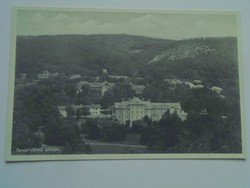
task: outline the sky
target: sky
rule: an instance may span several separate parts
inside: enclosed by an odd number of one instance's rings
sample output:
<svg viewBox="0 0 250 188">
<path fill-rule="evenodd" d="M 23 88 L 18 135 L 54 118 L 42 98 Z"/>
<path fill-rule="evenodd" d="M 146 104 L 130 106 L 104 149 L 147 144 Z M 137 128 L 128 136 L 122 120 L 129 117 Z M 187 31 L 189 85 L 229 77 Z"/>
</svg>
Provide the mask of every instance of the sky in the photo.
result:
<svg viewBox="0 0 250 188">
<path fill-rule="evenodd" d="M 135 11 L 130 11 L 124 10 L 120 11 L 114 10 L 86 10 L 46 9 L 21 9 L 17 11 L 17 35 L 51 35 L 74 34 L 82 34 L 86 35 L 91 34 L 124 34 L 144 36 L 156 38 L 180 40 L 184 39 L 202 37 L 212 37 L 237 36 L 237 22 L 236 15 L 231 13 L 211 12 L 179 12 Z"/>
</svg>

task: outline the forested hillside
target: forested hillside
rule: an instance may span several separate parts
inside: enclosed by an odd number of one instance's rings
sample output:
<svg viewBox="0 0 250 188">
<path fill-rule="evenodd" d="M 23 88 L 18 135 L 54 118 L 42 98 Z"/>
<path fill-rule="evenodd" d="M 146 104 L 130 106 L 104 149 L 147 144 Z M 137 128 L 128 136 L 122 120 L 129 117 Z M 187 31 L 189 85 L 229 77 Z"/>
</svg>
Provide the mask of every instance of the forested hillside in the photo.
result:
<svg viewBox="0 0 250 188">
<path fill-rule="evenodd" d="M 236 38 L 206 38 L 192 39 L 177 41 L 151 38 L 138 36 L 122 35 L 60 35 L 58 36 L 21 36 L 17 37 L 16 52 L 16 74 L 26 73 L 31 77 L 36 77 L 36 75 L 44 70 L 52 72 L 63 72 L 68 75 L 77 74 L 91 76 L 95 76 L 101 73 L 102 69 L 107 69 L 110 74 L 117 75 L 126 75 L 131 76 L 135 73 L 139 76 L 145 77 L 148 82 L 151 80 L 166 78 L 197 79 L 212 81 L 216 84 L 220 84 L 218 79 L 225 78 L 233 78 L 237 77 L 237 42 Z"/>
<path fill-rule="evenodd" d="M 90 139 L 100 142 L 116 142 L 126 144 L 131 142 L 146 150 L 146 152 L 181 153 L 241 153 L 241 127 L 240 104 L 237 53 L 237 38 L 201 38 L 176 41 L 137 36 L 121 35 L 61 35 L 59 36 L 17 36 L 16 53 L 16 79 L 14 105 L 12 151 L 18 153 L 18 148 L 39 147 L 44 144 L 50 146 L 61 147 L 63 153 L 96 153 L 95 147 L 88 144 Z M 175 114 L 165 113 L 159 121 L 154 121 L 146 115 L 143 119 L 134 122 L 130 128 L 128 123 L 122 126 L 112 114 L 112 106 L 116 103 L 133 97 L 137 97 L 157 103 L 168 103 L 179 102 L 183 110 L 188 114 L 187 119 L 183 121 Z M 90 121 L 87 116 L 91 113 L 87 109 L 73 110 L 72 106 L 99 104 L 104 115 L 109 115 L 107 119 L 94 118 Z M 92 77 L 98 84 L 105 83 L 114 85 L 103 93 L 90 85 L 85 79 Z M 57 76 L 49 76 L 44 79 L 38 79 L 38 74 L 42 72 L 47 69 L 50 73 L 65 73 Z M 114 80 L 107 75 L 124 75 L 128 79 Z M 134 87 L 137 83 L 145 89 L 140 93 L 136 93 Z M 78 85 L 81 81 L 89 84 L 80 86 L 83 92 L 78 92 Z M 59 107 L 65 109 L 66 117 L 62 117 Z M 178 80 L 180 83 L 172 83 L 168 80 Z M 126 152 L 141 152 L 141 150 L 130 150 Z M 76 79 L 69 79 L 74 74 Z"/>
</svg>

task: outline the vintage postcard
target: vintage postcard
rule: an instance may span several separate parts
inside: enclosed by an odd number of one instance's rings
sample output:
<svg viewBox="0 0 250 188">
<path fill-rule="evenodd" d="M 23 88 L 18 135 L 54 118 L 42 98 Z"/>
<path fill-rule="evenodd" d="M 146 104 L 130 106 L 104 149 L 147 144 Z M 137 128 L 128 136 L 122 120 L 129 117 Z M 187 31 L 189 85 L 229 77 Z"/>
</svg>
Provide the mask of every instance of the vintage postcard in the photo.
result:
<svg viewBox="0 0 250 188">
<path fill-rule="evenodd" d="M 165 159 L 194 158 L 242 159 L 246 158 L 245 143 L 245 132 L 242 83 L 239 16 L 237 12 L 141 10 L 87 9 L 47 8 L 15 7 L 12 13 L 12 41 L 9 92 L 9 113 L 7 129 L 6 154 L 6 161 L 63 160 L 124 159 Z"/>
</svg>

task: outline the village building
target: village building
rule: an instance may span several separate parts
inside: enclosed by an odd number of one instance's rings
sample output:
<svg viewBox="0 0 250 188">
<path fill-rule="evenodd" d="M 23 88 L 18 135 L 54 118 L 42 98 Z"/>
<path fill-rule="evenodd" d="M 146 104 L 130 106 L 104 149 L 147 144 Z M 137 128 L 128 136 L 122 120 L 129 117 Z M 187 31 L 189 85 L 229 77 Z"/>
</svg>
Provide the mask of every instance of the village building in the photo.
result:
<svg viewBox="0 0 250 188">
<path fill-rule="evenodd" d="M 204 108 L 200 110 L 199 114 L 202 115 L 207 115 L 207 110 L 205 106 Z"/>
<path fill-rule="evenodd" d="M 87 108 L 89 111 L 90 115 L 100 115 L 100 113 L 101 105 L 97 104 L 85 105 L 79 104 L 81 105 L 74 105 L 74 103 L 71 107 L 74 111 L 76 114 L 77 110 L 79 110 L 85 108 Z"/>
<path fill-rule="evenodd" d="M 36 76 L 39 78 L 40 79 L 48 79 L 51 75 L 52 74 L 48 71 L 46 70 Z"/>
<path fill-rule="evenodd" d="M 102 90 L 105 90 L 103 87 L 102 83 L 96 82 L 92 83 L 87 84 L 89 85 L 91 89 L 99 91 L 103 94 L 105 92 Z"/>
<path fill-rule="evenodd" d="M 202 84 L 202 81 L 200 80 L 193 80 L 193 84 L 200 85 L 198 84 Z"/>
<path fill-rule="evenodd" d="M 132 86 L 131 86 L 133 90 L 134 90 L 136 94 L 141 95 L 142 95 L 145 88 L 145 85 L 138 85 L 132 84 Z"/>
<path fill-rule="evenodd" d="M 135 80 L 139 81 L 143 81 L 145 79 L 142 77 L 136 77 Z"/>
<path fill-rule="evenodd" d="M 194 86 L 195 85 L 191 82 L 188 81 L 184 82 L 185 85 L 186 83 L 187 87 L 188 85 L 191 90 Z"/>
<path fill-rule="evenodd" d="M 57 77 L 61 74 L 59 72 L 55 72 L 54 74 L 53 72 L 51 76 L 53 77 Z"/>
<path fill-rule="evenodd" d="M 67 113 L 66 108 L 65 106 L 58 106 L 59 111 L 62 117 L 66 118 L 67 117 Z"/>
<path fill-rule="evenodd" d="M 204 88 L 204 85 L 203 85 L 201 80 L 193 80 L 193 87 L 192 85 L 191 89 L 199 89 Z"/>
<path fill-rule="evenodd" d="M 100 92 L 102 96 L 103 96 L 105 92 L 114 87 L 115 83 L 111 83 L 106 81 L 99 83 L 101 82 L 93 82 L 81 81 L 77 83 L 77 94 L 81 93 L 82 91 L 83 93 L 82 86 L 87 85 L 92 89 Z M 145 85 L 140 85 L 132 84 L 131 82 L 131 87 L 135 92 L 136 94 L 141 95 L 142 95 L 145 88 Z"/>
<path fill-rule="evenodd" d="M 92 115 L 96 116 L 100 115 L 101 109 L 101 105 L 99 104 L 92 104 L 90 105 L 82 105 L 85 107 L 89 109 L 90 115 Z"/>
<path fill-rule="evenodd" d="M 192 85 L 194 86 L 190 89 L 199 89 L 204 88 L 204 85 L 200 84 L 196 84 L 198 85 Z"/>
<path fill-rule="evenodd" d="M 225 97 L 226 96 L 222 95 L 223 89 L 219 87 L 215 86 L 214 86 L 210 88 L 211 91 L 216 93 L 220 98 L 225 99 Z"/>
<path fill-rule="evenodd" d="M 69 80 L 80 79 L 81 77 L 81 75 L 77 74 L 73 75 L 69 78 Z"/>
<path fill-rule="evenodd" d="M 190 81 L 186 81 L 178 79 L 164 79 L 164 81 L 172 85 L 176 85 L 183 84 L 187 85 L 190 89 L 197 89 L 204 88 L 204 85 L 203 85 L 201 80 L 193 80 L 191 83 Z"/>
<path fill-rule="evenodd" d="M 219 94 L 222 94 L 220 93 L 224 90 L 222 88 L 215 86 L 214 86 L 210 88 L 213 92 L 215 92 Z"/>
<path fill-rule="evenodd" d="M 164 79 L 164 81 L 170 84 L 176 85 L 177 84 L 182 84 L 182 81 L 179 79 Z"/>
<path fill-rule="evenodd" d="M 82 91 L 82 86 L 87 85 L 89 85 L 89 82 L 87 81 L 81 81 L 77 83 L 77 94 L 81 93 Z"/>
<path fill-rule="evenodd" d="M 27 75 L 26 73 L 20 73 L 20 78 L 22 79 L 26 79 Z"/>
<path fill-rule="evenodd" d="M 118 75 L 109 75 L 110 80 L 111 79 L 118 80 L 123 80 L 128 81 L 129 79 L 129 77 L 128 76 Z"/>
<path fill-rule="evenodd" d="M 73 110 L 76 115 L 77 111 L 78 110 L 82 110 L 80 109 L 87 108 L 89 111 L 89 115 L 86 116 L 97 117 L 101 115 L 101 105 L 97 104 L 85 105 L 79 104 L 81 105 L 74 105 L 74 104 L 70 106 L 72 110 Z M 67 115 L 68 115 L 66 110 L 66 106 L 58 106 L 59 111 L 62 116 L 63 117 L 67 117 Z"/>
<path fill-rule="evenodd" d="M 132 122 L 138 120 L 140 120 L 147 116 L 153 120 L 153 121 L 157 121 L 161 119 L 166 112 L 169 111 L 171 115 L 172 114 L 176 112 L 179 117 L 182 121 L 186 120 L 188 114 L 183 111 L 179 102 L 175 103 L 153 103 L 150 101 L 145 101 L 135 97 L 132 98 L 126 101 L 116 102 L 112 108 L 112 114 L 114 118 L 118 120 L 119 123 L 124 124 L 128 121 L 130 122 L 130 126 L 132 126 Z"/>
<path fill-rule="evenodd" d="M 74 105 L 74 104 L 69 107 L 73 110 L 74 114 L 74 115 L 76 118 L 77 110 L 80 110 L 84 108 L 88 109 L 89 113 L 88 115 L 81 115 L 80 122 L 81 122 L 85 121 L 86 118 L 90 118 L 94 119 L 98 118 L 99 119 L 110 119 L 112 118 L 111 114 L 104 114 L 100 113 L 104 110 L 101 110 L 101 105 L 97 104 L 85 105 Z M 62 117 L 67 118 L 68 116 L 66 108 L 66 106 L 58 106 L 59 111 Z M 79 120 L 78 123 L 79 126 L 81 123 L 79 124 Z"/>
<path fill-rule="evenodd" d="M 108 73 L 107 69 L 103 69 L 102 73 L 104 74 L 108 74 Z"/>
<path fill-rule="evenodd" d="M 110 83 L 106 81 L 102 82 L 103 83 L 97 82 L 93 82 L 81 81 L 77 83 L 77 94 L 81 93 L 82 91 L 83 93 L 82 86 L 87 85 L 92 89 L 100 92 L 102 96 L 103 96 L 106 91 L 114 87 L 115 83 Z"/>
</svg>

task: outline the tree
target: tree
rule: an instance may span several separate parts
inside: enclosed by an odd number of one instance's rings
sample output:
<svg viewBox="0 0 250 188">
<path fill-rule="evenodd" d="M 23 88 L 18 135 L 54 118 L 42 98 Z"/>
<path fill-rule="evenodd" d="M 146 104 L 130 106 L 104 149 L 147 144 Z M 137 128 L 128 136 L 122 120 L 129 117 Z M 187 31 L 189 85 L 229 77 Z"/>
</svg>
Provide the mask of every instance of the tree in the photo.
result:
<svg viewBox="0 0 250 188">
<path fill-rule="evenodd" d="M 143 92 L 143 98 L 148 99 L 151 101 L 157 102 L 162 101 L 162 91 L 160 90 L 156 87 L 152 85 L 148 85 L 150 86 L 146 86 Z"/>
<path fill-rule="evenodd" d="M 20 137 L 27 138 L 26 147 L 30 147 L 30 145 L 37 143 L 32 136 L 37 132 L 39 128 L 43 127 L 45 135 L 44 141 L 46 144 L 57 145 L 57 144 L 61 145 L 63 144 L 63 140 L 61 136 L 60 126 L 61 124 L 61 118 L 55 102 L 55 94 L 51 87 L 50 82 L 46 82 L 38 85 L 33 85 L 29 86 L 22 90 L 17 91 L 15 96 L 15 100 L 14 109 L 16 109 L 14 113 L 14 119 L 13 134 L 18 134 L 18 135 L 13 143 L 17 143 L 20 141 Z M 22 141 L 23 147 L 26 145 Z"/>
<path fill-rule="evenodd" d="M 69 107 L 65 107 L 67 108 L 65 109 L 67 113 L 67 117 L 68 117 L 72 118 L 75 114 L 75 113 L 71 106 L 67 106 Z"/>
<path fill-rule="evenodd" d="M 75 100 L 75 104 L 81 104 L 85 105 L 96 104 L 100 103 L 101 96 L 101 92 L 99 90 L 91 89 L 89 85 L 83 85 L 82 88 L 82 92 L 78 93 L 78 95 L 77 95 Z"/>
<path fill-rule="evenodd" d="M 110 120 L 105 120 L 107 121 L 103 121 L 101 127 L 101 138 L 103 141 L 112 142 L 119 141 L 123 141 L 126 137 L 127 133 L 127 129 L 125 125 L 121 125 L 118 123 L 114 121 Z"/>
<path fill-rule="evenodd" d="M 106 109 L 113 105 L 114 101 L 114 93 L 112 89 L 110 89 L 106 91 L 103 96 L 101 100 L 101 107 L 104 109 Z"/>
<path fill-rule="evenodd" d="M 152 123 L 152 125 L 145 127 L 143 130 L 141 138 L 141 143 L 146 145 L 152 153 L 153 152 L 169 152 L 173 151 L 177 147 L 180 140 L 180 135 L 182 127 L 182 122 L 176 113 L 172 114 L 168 112 L 166 112 L 161 120 L 157 122 Z"/>
<path fill-rule="evenodd" d="M 58 124 L 51 124 L 50 126 L 46 126 L 45 131 L 45 143 L 46 145 L 55 146 L 64 146 L 65 144 L 65 138 L 64 138 L 62 126 Z"/>
<path fill-rule="evenodd" d="M 165 113 L 163 117 L 158 123 L 159 123 L 159 127 L 158 131 L 161 143 L 163 148 L 161 149 L 168 150 L 170 147 L 170 149 L 174 147 L 179 143 L 179 139 L 180 129 L 182 125 L 182 122 L 178 116 L 176 112 L 172 114 L 171 115 L 169 111 Z"/>
<path fill-rule="evenodd" d="M 76 109 L 75 115 L 76 113 L 76 119 L 79 120 L 81 118 L 82 112 L 80 108 Z"/>
<path fill-rule="evenodd" d="M 89 108 L 84 106 L 81 110 L 82 110 L 81 114 L 85 116 L 90 115 L 90 111 Z"/>
<path fill-rule="evenodd" d="M 99 127 L 95 124 L 94 124 L 90 126 L 89 127 L 87 137 L 87 138 L 92 140 L 96 140 L 100 139 L 100 131 Z"/>
<path fill-rule="evenodd" d="M 84 133 L 88 139 L 95 140 L 101 139 L 100 138 L 100 129 L 97 125 L 97 122 L 91 119 L 87 119 L 85 123 L 82 127 L 82 133 Z"/>
<path fill-rule="evenodd" d="M 91 149 L 84 141 L 81 137 L 80 135 L 80 131 L 78 126 L 77 125 L 73 125 L 72 127 L 72 123 L 70 124 L 66 123 L 68 124 L 63 127 L 63 136 L 65 140 L 65 147 L 64 152 L 69 154 L 84 153 L 88 153 L 92 150 Z"/>
<path fill-rule="evenodd" d="M 141 133 L 146 126 L 147 126 L 145 121 L 143 120 L 136 120 L 138 121 L 134 121 L 132 125 L 131 131 L 134 133 Z"/>
<path fill-rule="evenodd" d="M 113 88 L 114 95 L 115 99 L 115 101 L 121 101 L 122 99 L 127 100 L 129 98 L 133 97 L 135 95 L 135 91 L 132 89 L 130 85 L 125 82 L 118 82 L 118 84 L 117 82 Z"/>
<path fill-rule="evenodd" d="M 64 90 L 66 94 L 70 97 L 74 98 L 76 95 L 76 93 L 77 89 L 75 84 L 73 83 L 67 83 L 65 86 Z"/>
<path fill-rule="evenodd" d="M 105 92 L 102 98 L 101 102 L 102 108 L 108 108 L 116 102 L 122 101 L 123 99 L 126 100 L 135 96 L 135 92 L 131 87 L 129 84 L 124 81 L 122 82 L 117 82 L 113 88 Z"/>
</svg>

